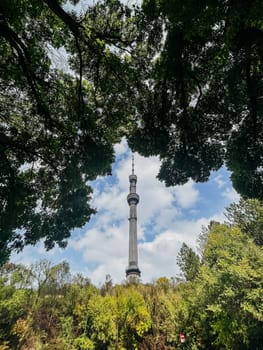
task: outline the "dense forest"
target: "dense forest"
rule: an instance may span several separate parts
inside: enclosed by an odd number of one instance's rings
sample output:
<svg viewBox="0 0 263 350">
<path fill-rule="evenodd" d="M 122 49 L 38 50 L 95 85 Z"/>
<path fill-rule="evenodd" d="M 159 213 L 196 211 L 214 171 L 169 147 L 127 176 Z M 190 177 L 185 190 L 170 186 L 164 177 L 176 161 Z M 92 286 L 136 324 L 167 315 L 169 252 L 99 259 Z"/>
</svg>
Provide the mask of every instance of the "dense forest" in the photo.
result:
<svg viewBox="0 0 263 350">
<path fill-rule="evenodd" d="M 0 284 L 0 350 L 45 350 L 88 350 L 131 349 L 151 350 L 180 349 L 263 350 L 263 257 L 262 248 L 263 206 L 258 200 L 247 200 L 230 206 L 226 211 L 226 223 L 211 222 L 208 228 L 203 228 L 198 240 L 199 255 L 184 243 L 177 258 L 182 274 L 169 279 L 163 276 L 149 284 L 130 284 L 114 285 L 110 276 L 106 276 L 105 283 L 99 288 L 94 286 L 88 278 L 79 274 L 72 276 L 67 261 L 54 266 L 48 261 L 40 261 L 29 267 L 8 263 L 2 266 Z M 179 334 L 184 334 L 185 342 L 181 343 Z"/>
</svg>

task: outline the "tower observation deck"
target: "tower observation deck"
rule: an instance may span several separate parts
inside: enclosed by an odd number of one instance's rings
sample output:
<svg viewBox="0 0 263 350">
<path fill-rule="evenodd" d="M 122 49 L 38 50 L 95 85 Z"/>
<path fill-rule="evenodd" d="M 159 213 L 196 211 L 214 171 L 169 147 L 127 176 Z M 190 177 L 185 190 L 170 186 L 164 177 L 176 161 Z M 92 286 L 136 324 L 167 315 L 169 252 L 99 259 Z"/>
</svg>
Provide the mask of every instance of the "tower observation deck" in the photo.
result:
<svg viewBox="0 0 263 350">
<path fill-rule="evenodd" d="M 132 157 L 132 173 L 129 177 L 130 187 L 130 191 L 127 197 L 127 201 L 129 205 L 130 209 L 129 224 L 129 255 L 128 266 L 126 270 L 126 276 L 128 282 L 139 280 L 141 272 L 138 267 L 138 259 L 137 236 L 137 205 L 139 202 L 139 196 L 136 192 L 137 177 L 134 173 L 134 157 Z"/>
</svg>

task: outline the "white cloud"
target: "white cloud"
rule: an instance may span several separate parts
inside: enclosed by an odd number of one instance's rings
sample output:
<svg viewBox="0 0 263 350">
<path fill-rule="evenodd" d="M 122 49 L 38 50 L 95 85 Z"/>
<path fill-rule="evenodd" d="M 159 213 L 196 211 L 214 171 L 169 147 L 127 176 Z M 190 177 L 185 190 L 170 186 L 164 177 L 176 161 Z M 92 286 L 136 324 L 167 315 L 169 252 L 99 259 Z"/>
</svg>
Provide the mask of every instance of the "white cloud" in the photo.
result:
<svg viewBox="0 0 263 350">
<path fill-rule="evenodd" d="M 183 208 L 188 208 L 193 207 L 196 203 L 198 199 L 199 195 L 199 191 L 194 188 L 195 184 L 192 180 L 189 180 L 185 185 L 181 186 L 176 186 L 175 191 L 176 200 L 179 206 Z"/>
<path fill-rule="evenodd" d="M 238 202 L 240 199 L 240 195 L 233 189 L 235 188 L 227 188 L 225 189 L 227 190 L 223 191 L 222 196 L 230 201 L 230 203 L 234 202 Z"/>
<path fill-rule="evenodd" d="M 23 251 L 22 253 L 18 253 L 14 252 L 12 253 L 11 258 L 12 262 L 16 263 L 17 264 L 23 264 L 27 266 L 28 266 L 40 260 L 45 259 L 55 263 L 57 263 L 61 262 L 67 258 L 64 255 L 65 250 L 62 249 L 57 246 L 55 246 L 52 250 L 46 251 L 45 247 L 44 246 L 43 241 L 38 242 L 35 246 L 26 246 Z"/>
<path fill-rule="evenodd" d="M 77 241 L 70 240 L 70 246 L 76 250 L 82 255 L 84 260 L 88 265 L 91 263 L 96 263 L 97 267 L 91 272 L 89 277 L 92 279 L 93 283 L 99 284 L 103 283 L 107 274 L 111 275 L 115 282 L 122 280 L 124 277 L 124 271 L 128 262 L 128 221 L 123 220 L 116 225 L 114 223 L 104 219 L 105 214 L 102 215 L 102 220 L 99 219 L 97 223 L 90 229 Z"/>
<path fill-rule="evenodd" d="M 78 241 L 71 241 L 70 245 L 80 253 L 83 257 L 88 266 L 92 263 L 96 262 L 96 267 L 89 272 L 89 276 L 95 285 L 101 285 L 105 280 L 105 275 L 110 274 L 115 283 L 121 283 L 125 278 L 125 269 L 128 263 L 128 223 L 123 221 L 119 226 L 108 226 L 106 232 L 103 227 L 89 229 L 84 236 Z M 179 250 L 183 242 L 194 248 L 196 245 L 196 240 L 201 231 L 201 226 L 207 226 L 211 220 L 222 221 L 222 217 L 215 216 L 210 218 L 201 218 L 195 221 L 180 220 L 176 222 L 174 226 L 158 234 L 150 241 L 145 241 L 138 244 L 139 266 L 142 272 L 142 282 L 149 282 L 161 276 L 173 277 L 179 273 L 179 269 L 176 263 L 176 258 Z"/>
<path fill-rule="evenodd" d="M 216 215 L 209 218 L 202 218 L 190 221 L 186 220 L 180 220 L 176 221 L 174 226 L 163 232 L 155 236 L 155 238 L 151 241 L 139 244 L 140 267 L 143 273 L 142 276 L 143 281 L 148 282 L 162 276 L 172 277 L 180 273 L 179 267 L 177 266 L 176 261 L 177 255 L 183 242 L 195 249 L 196 247 L 196 240 L 201 232 L 202 226 L 208 226 L 210 220 L 223 221 L 223 215 Z"/>
<path fill-rule="evenodd" d="M 118 157 L 124 154 L 128 151 L 128 146 L 126 140 L 125 142 L 125 138 L 123 138 L 120 143 L 116 144 L 114 147 L 114 149 L 116 157 Z"/>
<path fill-rule="evenodd" d="M 221 174 L 217 176 L 212 180 L 215 182 L 219 189 L 220 189 L 226 185 L 226 181 L 222 179 L 224 178 L 222 176 Z"/>
</svg>

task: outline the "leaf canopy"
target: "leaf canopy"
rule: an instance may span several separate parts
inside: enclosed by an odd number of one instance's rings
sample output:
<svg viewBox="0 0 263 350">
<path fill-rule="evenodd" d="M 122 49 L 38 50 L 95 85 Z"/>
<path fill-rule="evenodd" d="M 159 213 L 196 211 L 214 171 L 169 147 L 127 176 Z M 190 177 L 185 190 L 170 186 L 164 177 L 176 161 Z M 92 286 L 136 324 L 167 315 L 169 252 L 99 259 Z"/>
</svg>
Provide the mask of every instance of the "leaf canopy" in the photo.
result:
<svg viewBox="0 0 263 350">
<path fill-rule="evenodd" d="M 132 44 L 136 37 L 135 21 L 131 19 L 131 11 L 118 1 L 106 1 L 104 5 L 100 3 L 88 9 L 86 13 L 68 12 L 66 1 L 42 1 L 13 0 L 0 2 L 0 56 L 1 60 L 0 73 L 0 195 L 1 212 L 0 217 L 0 241 L 1 263 L 7 259 L 12 249 L 19 251 L 27 244 L 36 244 L 39 240 L 43 240 L 46 248 L 51 249 L 55 244 L 64 247 L 72 229 L 84 225 L 96 211 L 90 206 L 92 189 L 88 182 L 99 176 L 111 173 L 111 165 L 114 159 L 113 144 L 118 141 L 129 127 L 130 111 L 124 113 L 129 91 L 126 83 L 129 79 L 130 71 L 128 64 L 122 54 L 123 48 Z M 62 66 L 70 68 L 64 70 L 56 66 L 56 56 L 64 51 Z"/>
<path fill-rule="evenodd" d="M 159 155 L 162 162 L 158 177 L 168 186 L 184 184 L 191 178 L 196 181 L 207 181 L 211 172 L 219 169 L 224 163 L 232 173 L 231 179 L 236 190 L 244 197 L 263 198 L 262 175 L 263 132 L 261 119 L 263 111 L 262 89 L 263 37 L 262 20 L 263 6 L 261 0 L 235 2 L 211 0 L 199 2 L 193 1 L 165 1 L 145 0 L 142 6 L 147 20 L 152 26 L 148 25 L 148 45 L 152 46 L 152 63 L 149 68 L 139 108 L 140 121 L 137 129 L 129 138 L 130 146 L 145 156 Z"/>
</svg>

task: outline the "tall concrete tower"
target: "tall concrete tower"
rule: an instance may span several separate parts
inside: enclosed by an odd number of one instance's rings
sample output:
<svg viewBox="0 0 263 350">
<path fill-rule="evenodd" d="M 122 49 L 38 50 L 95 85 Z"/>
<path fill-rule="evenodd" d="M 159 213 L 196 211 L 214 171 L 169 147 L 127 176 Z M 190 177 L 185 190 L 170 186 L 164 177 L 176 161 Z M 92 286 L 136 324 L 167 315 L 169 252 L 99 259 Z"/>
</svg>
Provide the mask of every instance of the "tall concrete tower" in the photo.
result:
<svg viewBox="0 0 263 350">
<path fill-rule="evenodd" d="M 137 177 L 134 173 L 134 158 L 132 155 L 132 173 L 129 177 L 130 187 L 130 192 L 127 197 L 127 200 L 130 207 L 129 228 L 129 256 L 128 267 L 126 270 L 126 276 L 128 282 L 138 281 L 141 273 L 138 267 L 138 260 L 137 237 L 137 205 L 139 202 L 139 196 L 136 192 Z"/>
</svg>

